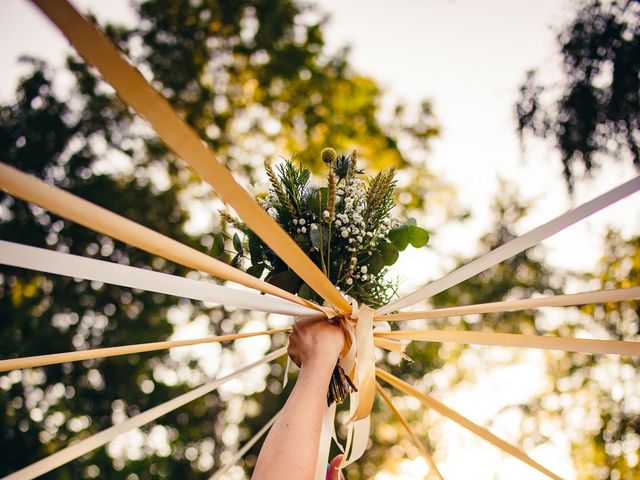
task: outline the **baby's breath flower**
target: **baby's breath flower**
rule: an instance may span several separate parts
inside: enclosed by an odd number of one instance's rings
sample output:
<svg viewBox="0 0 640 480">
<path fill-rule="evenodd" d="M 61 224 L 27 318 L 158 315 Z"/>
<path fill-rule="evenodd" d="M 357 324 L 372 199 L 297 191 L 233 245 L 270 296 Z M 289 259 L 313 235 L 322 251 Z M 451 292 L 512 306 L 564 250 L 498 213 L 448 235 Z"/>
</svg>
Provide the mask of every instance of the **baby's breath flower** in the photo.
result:
<svg viewBox="0 0 640 480">
<path fill-rule="evenodd" d="M 368 270 L 367 266 L 362 266 L 361 268 L 361 272 L 364 274 L 366 274 Z"/>
<path fill-rule="evenodd" d="M 294 224 L 297 225 L 298 225 L 299 221 L 298 223 L 298 219 L 294 218 L 293 221 Z"/>
<path fill-rule="evenodd" d="M 301 225 L 305 225 L 306 221 L 304 218 L 302 218 L 299 220 L 299 224 Z"/>
<path fill-rule="evenodd" d="M 348 284 L 346 285 L 352 285 L 353 283 L 353 279 L 351 278 L 347 278 L 345 282 Z"/>
<path fill-rule="evenodd" d="M 301 233 L 305 233 L 307 232 L 307 228 L 305 227 L 303 227 L 299 230 L 301 230 Z"/>
<path fill-rule="evenodd" d="M 318 228 L 317 224 L 313 223 L 310 226 L 311 230 L 317 230 Z"/>
</svg>

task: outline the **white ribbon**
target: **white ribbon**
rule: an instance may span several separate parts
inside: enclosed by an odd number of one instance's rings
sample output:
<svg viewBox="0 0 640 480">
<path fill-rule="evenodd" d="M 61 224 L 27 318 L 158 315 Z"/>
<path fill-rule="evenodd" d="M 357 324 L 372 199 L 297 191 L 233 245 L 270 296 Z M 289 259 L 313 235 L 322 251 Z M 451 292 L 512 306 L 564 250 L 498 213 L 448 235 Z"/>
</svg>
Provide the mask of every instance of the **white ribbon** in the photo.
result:
<svg viewBox="0 0 640 480">
<path fill-rule="evenodd" d="M 205 384 L 195 389 L 137 415 L 120 424 L 111 427 L 76 443 L 5 477 L 1 480 L 31 480 L 73 460 L 91 451 L 104 445 L 120 435 L 142 426 L 184 405 L 213 391 L 223 384 L 235 378 L 258 366 L 269 362 L 285 354 L 287 348 L 281 348 L 248 365 L 230 374 Z"/>
<path fill-rule="evenodd" d="M 0 240 L 0 263 L 12 266 L 111 284 L 171 295 L 246 309 L 289 315 L 301 316 L 319 314 L 315 310 L 275 297 L 218 285 L 205 281 L 200 281 L 139 268 L 28 246 Z"/>
<path fill-rule="evenodd" d="M 512 257 L 573 224 L 622 199 L 640 190 L 640 176 L 639 176 L 573 209 L 517 238 L 516 238 L 416 291 L 377 310 L 378 315 L 384 314 L 410 306 L 427 299 L 470 278 L 475 275 L 503 261 Z"/>
<path fill-rule="evenodd" d="M 244 444 L 242 448 L 238 450 L 231 460 L 226 463 L 218 470 L 214 474 L 209 477 L 209 480 L 218 480 L 249 451 L 262 436 L 264 436 L 275 422 L 280 412 L 279 410 L 253 437 Z"/>
</svg>

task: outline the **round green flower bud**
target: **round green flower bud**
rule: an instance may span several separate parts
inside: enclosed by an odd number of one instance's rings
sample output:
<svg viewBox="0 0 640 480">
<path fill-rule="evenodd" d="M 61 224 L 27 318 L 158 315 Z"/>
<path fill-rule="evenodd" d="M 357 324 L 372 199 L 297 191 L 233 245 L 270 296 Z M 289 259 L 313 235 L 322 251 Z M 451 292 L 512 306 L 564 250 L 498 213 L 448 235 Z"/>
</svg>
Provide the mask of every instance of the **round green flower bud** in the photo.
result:
<svg viewBox="0 0 640 480">
<path fill-rule="evenodd" d="M 327 164 L 331 164 L 335 161 L 337 157 L 337 153 L 335 149 L 328 147 L 330 148 L 324 148 L 321 153 L 321 157 L 323 162 Z"/>
</svg>

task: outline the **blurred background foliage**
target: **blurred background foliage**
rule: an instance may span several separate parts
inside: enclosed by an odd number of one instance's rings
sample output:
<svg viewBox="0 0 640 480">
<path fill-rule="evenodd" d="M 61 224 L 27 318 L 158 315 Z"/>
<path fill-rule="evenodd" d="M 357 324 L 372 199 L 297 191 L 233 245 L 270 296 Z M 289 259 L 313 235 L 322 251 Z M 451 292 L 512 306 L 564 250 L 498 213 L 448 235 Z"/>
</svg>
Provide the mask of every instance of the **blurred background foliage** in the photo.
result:
<svg viewBox="0 0 640 480">
<path fill-rule="evenodd" d="M 640 28 L 640 2 L 636 0 L 589 0 L 577 2 L 577 11 L 571 20 L 558 35 L 559 52 L 562 64 L 562 73 L 560 81 L 547 84 L 539 80 L 536 70 L 529 71 L 520 89 L 520 98 L 516 107 L 518 130 L 523 138 L 532 135 L 550 139 L 560 151 L 567 185 L 571 190 L 576 177 L 581 178 L 597 169 L 603 160 L 614 159 L 623 162 L 629 161 L 640 169 Z"/>
<path fill-rule="evenodd" d="M 427 165 L 430 142 L 439 132 L 429 101 L 383 109 L 381 86 L 350 67 L 347 49 L 331 56 L 324 49 L 323 26 L 327 18 L 313 6 L 288 0 L 222 2 L 153 0 L 132 5 L 139 17 L 134 29 L 105 24 L 105 30 L 232 170 L 240 182 L 256 192 L 265 190 L 266 178 L 260 167 L 264 159 L 297 153 L 305 164 L 318 171 L 320 149 L 329 144 L 340 150 L 357 149 L 368 172 L 390 167 L 399 169 L 399 214 L 423 215 L 426 209 L 445 209 L 450 222 L 461 219 L 449 187 L 432 176 Z M 220 228 L 217 208 L 223 205 L 152 133 L 78 57 L 70 56 L 65 70 L 54 70 L 42 59 L 28 59 L 32 72 L 21 80 L 13 103 L 0 106 L 0 147 L 4 161 L 69 191 L 205 252 L 211 247 L 211 232 Z M 0 476 L 63 448 L 73 438 L 82 438 L 176 396 L 215 375 L 201 357 L 156 352 L 0 374 Z M 0 340 L 8 357 L 163 340 L 190 321 L 204 320 L 211 334 L 234 332 L 253 320 L 273 325 L 273 319 L 146 292 L 4 267 L 0 268 Z M 208 395 L 141 429 L 139 449 L 113 443 L 51 472 L 46 478 L 205 478 L 278 411 L 292 385 L 282 392 L 283 362 L 275 362 L 246 395 L 231 392 Z M 521 445 L 546 441 L 545 429 L 532 427 L 527 418 L 554 423 L 572 435 L 575 465 L 580 479 L 630 478 L 639 473 L 640 432 L 637 360 L 604 356 L 549 354 L 549 388 L 531 404 L 510 406 L 523 414 Z M 561 292 L 568 279 L 594 288 L 637 285 L 640 274 L 640 240 L 609 233 L 601 271 L 591 275 L 567 272 L 552 274 L 537 247 L 431 299 L 433 308 Z M 2 193 L 0 197 L 0 238 L 200 279 L 199 274 L 99 235 Z M 584 334 L 638 340 L 638 302 L 580 308 L 567 310 L 567 321 L 556 325 L 540 312 L 533 311 L 433 320 L 428 327 L 564 335 Z M 463 381 L 472 381 L 474 372 L 453 367 L 467 349 L 461 346 L 418 343 L 409 345 L 410 363 L 393 354 L 382 354 L 385 367 L 424 390 L 441 394 Z M 349 479 L 370 478 L 380 468 L 392 469 L 404 458 L 419 455 L 384 405 L 375 405 L 371 446 L 362 460 L 348 470 Z M 506 183 L 494 204 L 495 224 L 478 242 L 478 255 L 513 239 L 527 208 Z M 439 458 L 446 456 L 431 429 L 438 421 L 432 414 L 401 398 L 398 405 Z M 248 478 L 256 459 L 259 444 L 231 471 L 234 478 Z M 226 344 L 221 363 L 231 365 L 242 362 L 241 348 Z M 446 373 L 448 387 L 436 386 L 434 375 Z M 576 421 L 574 411 L 583 411 L 593 422 Z M 284 336 L 273 336 L 272 348 L 285 344 Z M 570 111 L 561 117 L 577 123 L 578 114 Z M 523 132 L 534 124 L 520 123 Z M 559 39 L 572 38 L 571 29 Z"/>
</svg>

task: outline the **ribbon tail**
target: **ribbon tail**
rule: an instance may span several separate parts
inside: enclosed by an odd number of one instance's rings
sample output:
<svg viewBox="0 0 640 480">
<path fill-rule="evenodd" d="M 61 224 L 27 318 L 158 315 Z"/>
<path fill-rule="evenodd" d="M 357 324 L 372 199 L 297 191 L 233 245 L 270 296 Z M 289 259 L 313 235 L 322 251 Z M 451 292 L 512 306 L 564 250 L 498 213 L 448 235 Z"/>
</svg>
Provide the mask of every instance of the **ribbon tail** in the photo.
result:
<svg viewBox="0 0 640 480">
<path fill-rule="evenodd" d="M 335 403 L 330 406 L 325 408 L 323 418 L 319 447 L 319 452 L 317 462 L 315 480 L 326 480 L 327 467 L 333 433 L 333 427 L 336 411 L 336 405 Z"/>
</svg>

